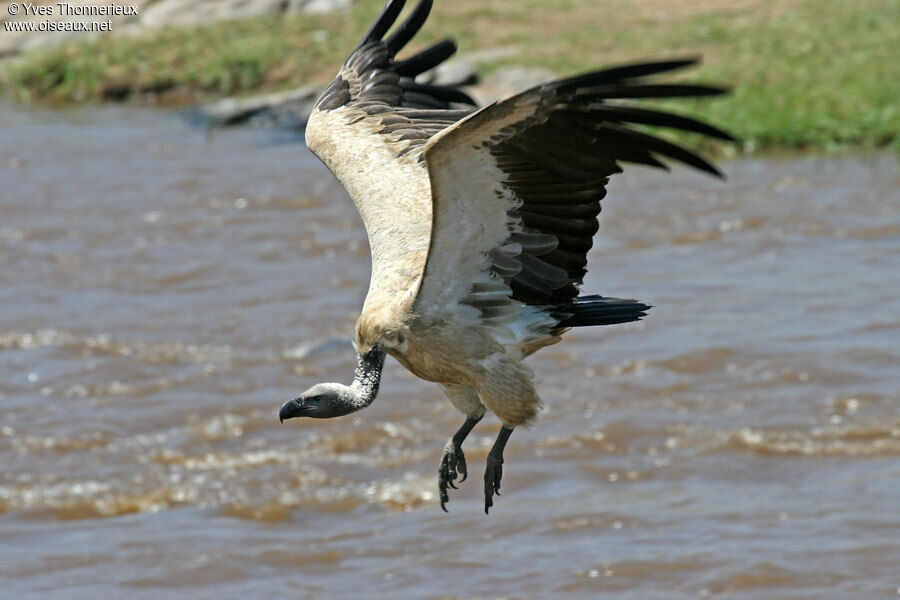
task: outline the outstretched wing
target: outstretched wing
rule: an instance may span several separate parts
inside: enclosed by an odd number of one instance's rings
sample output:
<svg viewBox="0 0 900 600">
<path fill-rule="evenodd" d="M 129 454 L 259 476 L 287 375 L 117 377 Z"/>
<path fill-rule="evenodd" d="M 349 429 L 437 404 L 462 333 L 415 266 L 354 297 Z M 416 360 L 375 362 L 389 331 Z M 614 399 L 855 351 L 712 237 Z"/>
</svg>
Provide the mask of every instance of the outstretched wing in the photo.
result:
<svg viewBox="0 0 900 600">
<path fill-rule="evenodd" d="M 729 134 L 696 120 L 635 105 L 633 99 L 709 96 L 723 93 L 723 89 L 697 85 L 654 83 L 646 77 L 694 64 L 692 59 L 617 67 L 543 85 L 485 107 L 434 137 L 424 151 L 433 196 L 433 226 L 425 273 L 416 302 L 417 311 L 445 311 L 467 305 L 479 311 L 481 326 L 501 326 L 520 318 L 522 312 L 563 313 L 574 301 L 586 270 L 586 256 L 598 227 L 597 219 L 609 176 L 621 171 L 621 163 L 637 163 L 665 169 L 664 159 L 673 159 L 715 175 L 721 175 L 713 165 L 691 151 L 642 130 L 643 126 L 668 127 L 731 141 Z"/>
<path fill-rule="evenodd" d="M 432 0 L 421 0 L 405 20 L 386 37 L 404 5 L 406 0 L 390 0 L 317 102 L 308 122 L 306 132 L 307 145 L 329 168 L 346 188 L 361 215 L 368 235 L 372 256 L 372 274 L 369 291 L 358 327 L 366 328 L 366 323 L 381 323 L 403 313 L 414 301 L 424 268 L 432 225 L 430 189 L 423 158 L 424 145 L 431 137 L 471 113 L 472 109 L 459 105 L 475 104 L 465 93 L 453 87 L 425 85 L 415 83 L 415 76 L 439 64 L 455 52 L 455 44 L 449 40 L 438 42 L 403 60 L 397 60 L 396 56 L 422 26 L 432 6 Z"/>
<path fill-rule="evenodd" d="M 415 80 L 416 76 L 440 64 L 455 53 L 456 45 L 451 39 L 444 39 L 403 60 L 396 60 L 396 56 L 422 27 L 430 12 L 434 0 L 421 0 L 404 21 L 388 37 L 383 38 L 396 20 L 406 0 L 390 0 L 345 62 L 336 77 L 323 92 L 315 104 L 315 112 L 329 112 L 344 108 L 363 115 L 365 135 L 384 135 L 384 141 L 397 147 L 397 156 L 414 153 L 417 160 L 421 160 L 421 151 L 430 137 L 472 112 L 457 105 L 475 105 L 474 101 L 457 87 L 419 84 Z M 317 140 L 308 138 L 309 147 L 315 147 Z"/>
</svg>

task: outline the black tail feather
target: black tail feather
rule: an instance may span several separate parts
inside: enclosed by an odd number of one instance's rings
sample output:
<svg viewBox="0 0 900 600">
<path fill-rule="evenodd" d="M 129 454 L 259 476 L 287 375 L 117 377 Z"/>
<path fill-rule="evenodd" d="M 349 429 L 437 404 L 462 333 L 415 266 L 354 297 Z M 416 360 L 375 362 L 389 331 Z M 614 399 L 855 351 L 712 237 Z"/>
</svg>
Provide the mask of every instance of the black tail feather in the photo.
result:
<svg viewBox="0 0 900 600">
<path fill-rule="evenodd" d="M 639 320 L 644 317 L 651 306 L 632 299 L 609 298 L 598 295 L 590 295 L 576 298 L 570 306 L 559 307 L 558 314 L 560 318 L 559 327 L 562 328 L 605 325 L 625 323 Z"/>
</svg>

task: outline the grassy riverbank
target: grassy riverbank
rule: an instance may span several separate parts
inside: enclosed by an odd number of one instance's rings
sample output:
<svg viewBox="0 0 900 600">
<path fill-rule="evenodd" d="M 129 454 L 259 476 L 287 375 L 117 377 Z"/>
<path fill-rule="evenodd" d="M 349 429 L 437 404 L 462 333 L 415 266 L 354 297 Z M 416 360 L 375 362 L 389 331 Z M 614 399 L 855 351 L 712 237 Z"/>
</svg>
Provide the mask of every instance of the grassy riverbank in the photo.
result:
<svg viewBox="0 0 900 600">
<path fill-rule="evenodd" d="M 900 44 L 900 3 L 896 0 L 672 0 L 663 3 L 652 0 L 507 0 L 485 3 L 481 0 L 438 1 L 419 44 L 452 34 L 463 52 L 512 45 L 517 51 L 481 65 L 486 71 L 507 64 L 530 64 L 569 74 L 617 61 L 702 54 L 706 64 L 692 74 L 695 79 L 727 83 L 735 87 L 732 97 L 690 106 L 690 110 L 727 126 L 743 138 L 750 148 L 826 148 L 845 145 L 868 147 L 896 144 L 900 121 L 900 63 L 895 56 Z M 62 102 L 119 99 L 148 93 L 169 102 L 186 102 L 201 98 L 282 89 L 314 81 L 327 81 L 380 7 L 383 0 L 361 0 L 351 14 L 243 20 L 187 29 L 168 29 L 133 38 L 107 38 L 100 42 L 69 45 L 24 56 L 4 77 L 3 86 L 18 98 Z"/>
</svg>

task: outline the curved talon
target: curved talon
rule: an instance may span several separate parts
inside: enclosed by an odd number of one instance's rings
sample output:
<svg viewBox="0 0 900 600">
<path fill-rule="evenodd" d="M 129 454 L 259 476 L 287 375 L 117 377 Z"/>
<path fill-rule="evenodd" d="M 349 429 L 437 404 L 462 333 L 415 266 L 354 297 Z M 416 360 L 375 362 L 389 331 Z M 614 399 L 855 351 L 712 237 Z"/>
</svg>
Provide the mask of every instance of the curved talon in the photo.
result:
<svg viewBox="0 0 900 600">
<path fill-rule="evenodd" d="M 445 504 L 449 501 L 448 488 L 458 489 L 455 483 L 461 473 L 464 477 L 460 481 L 464 480 L 467 473 L 466 468 L 465 457 L 460 447 L 452 439 L 445 444 L 439 468 L 438 476 L 438 484 L 440 496 L 441 507 L 445 512 L 449 512 L 446 508 Z"/>
<path fill-rule="evenodd" d="M 506 444 L 514 428 L 509 427 L 504 424 L 501 429 L 495 442 L 487 458 L 486 470 L 484 475 L 485 493 L 485 513 L 489 515 L 489 509 L 493 504 L 493 494 L 500 495 L 500 484 L 502 476 L 503 452 Z"/>
<path fill-rule="evenodd" d="M 483 413 L 467 416 L 466 421 L 445 445 L 443 450 L 438 473 L 438 483 L 441 507 L 445 512 L 449 512 L 445 505 L 449 501 L 448 488 L 458 489 L 455 483 L 459 477 L 459 484 L 467 479 L 467 467 L 464 453 L 461 448 L 463 442 L 471 430 L 482 419 Z"/>
<path fill-rule="evenodd" d="M 484 477 L 485 514 L 489 514 L 489 510 L 493 505 L 493 494 L 500 495 L 500 483 L 502 476 L 502 469 L 503 459 L 489 455 L 487 459 L 486 469 Z"/>
</svg>

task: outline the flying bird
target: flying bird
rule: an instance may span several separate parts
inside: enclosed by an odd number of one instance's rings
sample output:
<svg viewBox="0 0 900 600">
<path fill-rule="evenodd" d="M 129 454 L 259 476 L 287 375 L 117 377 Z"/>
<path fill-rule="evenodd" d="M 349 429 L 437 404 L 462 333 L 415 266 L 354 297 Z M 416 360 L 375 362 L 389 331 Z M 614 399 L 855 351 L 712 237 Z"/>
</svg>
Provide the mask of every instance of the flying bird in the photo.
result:
<svg viewBox="0 0 900 600">
<path fill-rule="evenodd" d="M 609 177 L 629 162 L 665 169 L 668 158 L 720 177 L 718 169 L 695 153 L 648 132 L 648 127 L 682 130 L 732 141 L 726 132 L 690 118 L 647 108 L 635 99 L 715 96 L 725 91 L 717 87 L 656 81 L 652 76 L 693 65 L 694 59 L 624 65 L 547 83 L 480 108 L 459 88 L 418 83 L 415 77 L 445 61 L 457 50 L 453 40 L 445 39 L 400 60 L 397 55 L 421 28 L 431 10 L 432 0 L 421 0 L 402 23 L 391 30 L 406 0 L 390 0 L 317 101 L 306 128 L 307 145 L 344 185 L 362 217 L 370 244 L 372 263 L 371 283 L 354 333 L 358 364 L 352 384 L 320 383 L 280 407 L 281 421 L 296 417 L 333 418 L 370 406 L 377 394 L 387 353 L 420 378 L 438 383 L 452 404 L 466 416 L 463 424 L 445 445 L 437 472 L 440 503 L 445 512 L 450 490 L 468 476 L 462 442 L 489 409 L 503 424 L 487 459 L 484 477 L 484 507 L 487 514 L 500 490 L 504 448 L 515 427 L 533 422 L 541 404 L 526 357 L 557 341 L 569 328 L 623 323 L 642 319 L 650 307 L 640 301 L 579 294 Z"/>
</svg>

